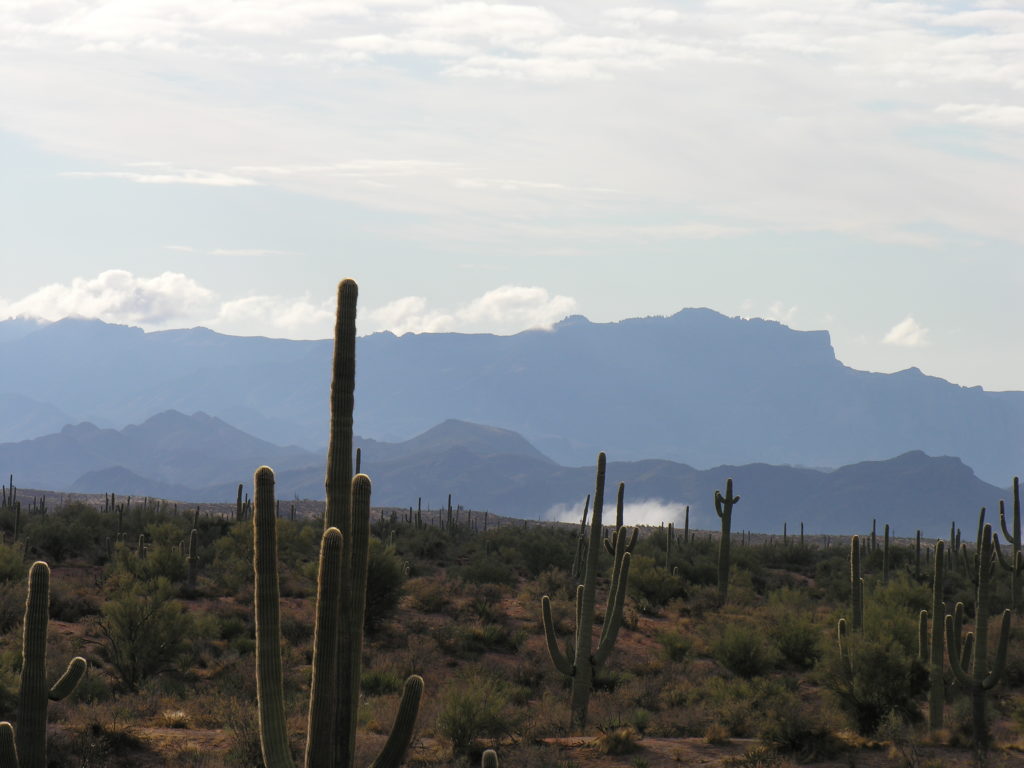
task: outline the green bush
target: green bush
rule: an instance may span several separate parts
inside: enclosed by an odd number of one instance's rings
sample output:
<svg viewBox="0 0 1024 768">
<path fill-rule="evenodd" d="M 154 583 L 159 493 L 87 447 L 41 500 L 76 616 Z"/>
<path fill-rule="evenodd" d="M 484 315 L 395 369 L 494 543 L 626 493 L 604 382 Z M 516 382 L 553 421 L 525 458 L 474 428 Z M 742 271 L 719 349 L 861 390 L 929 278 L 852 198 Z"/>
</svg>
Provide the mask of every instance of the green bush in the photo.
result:
<svg viewBox="0 0 1024 768">
<path fill-rule="evenodd" d="M 135 693 L 146 679 L 164 673 L 178 670 L 189 645 L 193 621 L 178 601 L 173 599 L 176 590 L 165 578 L 159 577 L 153 581 L 141 582 L 125 586 L 104 605 L 96 626 L 101 639 L 100 650 L 102 659 L 109 664 L 112 671 L 124 689 Z"/>
<path fill-rule="evenodd" d="M 721 627 L 717 637 L 711 643 L 712 656 L 728 670 L 744 678 L 749 678 L 765 674 L 772 669 L 776 662 L 774 650 L 768 646 L 763 630 L 745 622 L 730 622 Z"/>
<path fill-rule="evenodd" d="M 386 547 L 377 539 L 371 537 L 369 552 L 366 598 L 366 608 L 364 618 L 364 627 L 369 631 L 375 630 L 394 613 L 403 594 L 403 587 L 405 580 L 402 560 L 397 557 L 393 547 Z"/>
<path fill-rule="evenodd" d="M 465 755 L 480 738 L 498 739 L 506 735 L 515 727 L 515 719 L 507 693 L 504 681 L 478 673 L 471 673 L 455 679 L 441 696 L 436 724 L 437 735 L 449 744 L 454 755 Z"/>
<path fill-rule="evenodd" d="M 680 577 L 669 572 L 652 557 L 633 554 L 631 558 L 629 575 L 627 586 L 630 593 L 641 605 L 646 605 L 648 610 L 657 611 L 664 607 L 670 600 L 684 596 L 683 582 Z"/>
</svg>

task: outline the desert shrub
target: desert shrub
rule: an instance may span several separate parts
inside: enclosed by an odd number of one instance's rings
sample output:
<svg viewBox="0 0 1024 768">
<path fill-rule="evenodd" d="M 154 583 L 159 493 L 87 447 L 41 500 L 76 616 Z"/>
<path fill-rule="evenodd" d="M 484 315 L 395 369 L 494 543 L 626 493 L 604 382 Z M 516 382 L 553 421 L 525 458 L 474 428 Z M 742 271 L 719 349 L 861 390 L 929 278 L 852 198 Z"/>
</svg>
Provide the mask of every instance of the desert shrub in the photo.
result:
<svg viewBox="0 0 1024 768">
<path fill-rule="evenodd" d="M 20 582 L 26 577 L 27 571 L 27 565 L 23 556 L 20 546 L 15 546 L 4 544 L 0 544 L 0 583 L 15 581 Z"/>
<path fill-rule="evenodd" d="M 408 581 L 406 585 L 406 591 L 410 597 L 413 607 L 417 610 L 424 613 L 442 613 L 450 606 L 450 589 L 443 581 L 424 577 L 418 577 Z"/>
<path fill-rule="evenodd" d="M 402 596 L 405 579 L 402 560 L 396 556 L 393 547 L 386 547 L 374 537 L 370 541 L 366 598 L 366 608 L 364 618 L 364 627 L 369 631 L 375 630 L 394 613 Z"/>
<path fill-rule="evenodd" d="M 787 663 L 799 669 L 804 670 L 812 668 L 821 656 L 821 630 L 816 622 L 805 592 L 785 588 L 770 594 L 767 614 L 768 622 L 767 631 L 782 657 Z"/>
<path fill-rule="evenodd" d="M 802 702 L 795 696 L 790 696 L 783 706 L 775 706 L 766 711 L 758 735 L 764 745 L 775 753 L 791 756 L 799 762 L 814 762 L 832 758 L 841 750 L 843 745 L 833 734 L 831 729 L 810 706 Z"/>
<path fill-rule="evenodd" d="M 684 592 L 682 579 L 678 575 L 673 575 L 651 557 L 640 555 L 632 555 L 627 587 L 631 595 L 642 605 L 646 605 L 648 609 L 655 612 L 661 609 L 672 599 L 683 596 Z"/>
<path fill-rule="evenodd" d="M 397 671 L 391 667 L 363 670 L 361 681 L 361 690 L 367 696 L 377 696 L 396 693 L 401 690 L 404 681 Z"/>
<path fill-rule="evenodd" d="M 83 617 L 99 614 L 100 602 L 94 595 L 85 593 L 79 589 L 72 589 L 58 581 L 51 583 L 50 592 L 50 606 L 51 618 L 61 621 L 75 623 Z"/>
<path fill-rule="evenodd" d="M 440 648 L 447 653 L 458 658 L 474 657 L 487 652 L 508 653 L 515 653 L 525 638 L 525 633 L 494 624 L 447 624 L 434 631 L 433 635 Z"/>
<path fill-rule="evenodd" d="M 673 630 L 659 633 L 656 638 L 662 647 L 662 651 L 665 657 L 668 661 L 675 662 L 683 661 L 692 651 L 693 644 L 692 639 L 677 631 Z"/>
<path fill-rule="evenodd" d="M 639 733 L 633 726 L 620 726 L 602 730 L 592 743 L 599 753 L 607 755 L 619 755 L 631 753 L 637 749 L 639 737 Z"/>
<path fill-rule="evenodd" d="M 858 732 L 864 735 L 873 735 L 887 713 L 894 712 L 909 723 L 921 720 L 920 708 L 916 700 L 927 688 L 927 672 L 914 654 L 910 653 L 894 638 L 851 633 L 848 639 L 852 676 L 836 650 L 832 650 L 823 661 L 824 666 L 823 683 L 834 694 L 842 711 L 850 717 Z"/>
<path fill-rule="evenodd" d="M 762 675 L 771 670 L 775 663 L 775 651 L 767 644 L 763 630 L 745 622 L 735 621 L 724 624 L 719 630 L 717 636 L 711 641 L 711 651 L 714 658 L 728 670 L 744 678 L 749 678 Z"/>
<path fill-rule="evenodd" d="M 752 679 L 711 677 L 689 692 L 688 706 L 700 705 L 709 723 L 716 723 L 726 728 L 729 735 L 738 738 L 754 736 L 762 729 L 766 715 L 776 709 L 791 706 L 794 697 L 783 681 L 767 678 Z"/>
<path fill-rule="evenodd" d="M 2 582 L 0 586 L 0 634 L 6 634 L 22 620 L 25 612 L 26 589 L 23 583 L 11 582 Z"/>
<path fill-rule="evenodd" d="M 515 717 L 506 690 L 505 681 L 477 672 L 472 672 L 454 679 L 441 696 L 436 724 L 437 735 L 449 744 L 454 755 L 465 755 L 479 738 L 500 738 L 508 734 L 515 726 Z"/>
<path fill-rule="evenodd" d="M 124 588 L 103 606 L 101 615 L 96 622 L 96 628 L 101 640 L 99 647 L 101 656 L 110 666 L 123 688 L 135 692 L 147 678 L 176 670 L 188 648 L 193 624 L 192 618 L 173 597 L 177 590 L 163 577 L 150 582 L 137 582 Z"/>
<path fill-rule="evenodd" d="M 442 559 L 445 555 L 449 545 L 449 541 L 442 531 L 432 525 L 417 529 L 411 529 L 399 538 L 399 552 L 410 555 L 422 560 L 433 560 Z"/>
<path fill-rule="evenodd" d="M 515 584 L 518 579 L 516 571 L 504 558 L 501 554 L 495 555 L 478 554 L 467 564 L 450 568 L 449 572 L 455 577 L 468 584 L 491 584 L 509 586 Z"/>
</svg>

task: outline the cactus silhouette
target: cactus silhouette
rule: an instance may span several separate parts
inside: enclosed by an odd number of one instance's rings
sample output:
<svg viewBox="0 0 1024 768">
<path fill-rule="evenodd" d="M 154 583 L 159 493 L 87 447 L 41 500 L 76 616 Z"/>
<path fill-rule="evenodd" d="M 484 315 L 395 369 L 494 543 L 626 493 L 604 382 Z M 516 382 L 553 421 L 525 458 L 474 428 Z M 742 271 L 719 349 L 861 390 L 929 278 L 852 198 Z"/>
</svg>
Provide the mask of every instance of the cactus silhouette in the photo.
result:
<svg viewBox="0 0 1024 768">
<path fill-rule="evenodd" d="M 995 567 L 995 558 L 991 526 L 986 524 L 980 537 L 977 555 L 977 583 L 973 653 L 970 665 L 963 664 L 955 650 L 957 646 L 954 617 L 949 615 L 945 619 L 949 662 L 956 679 L 971 695 L 974 745 L 980 754 L 988 749 L 989 737 L 986 712 L 986 695 L 998 682 L 1004 670 L 1009 636 L 1011 611 L 1007 608 L 1003 611 L 995 661 L 990 667 L 988 659 L 988 628 L 990 609 L 991 578 Z M 957 610 L 962 611 L 962 604 L 957 604 Z"/>
<path fill-rule="evenodd" d="M 46 685 L 46 639 L 49 609 L 49 567 L 45 562 L 37 561 L 30 568 L 28 579 L 28 592 L 23 629 L 22 668 L 18 699 L 16 734 L 9 722 L 0 723 L 0 764 L 5 768 L 47 768 L 46 750 L 47 700 L 60 701 L 72 692 L 86 671 L 87 663 L 83 657 L 73 657 L 62 677 L 48 689 Z"/>
<path fill-rule="evenodd" d="M 732 514 L 733 507 L 740 500 L 740 496 L 733 496 L 733 479 L 728 477 L 724 496 L 716 489 L 714 496 L 715 510 L 721 521 L 721 532 L 718 557 L 718 580 L 719 602 L 723 607 L 727 600 L 730 565 L 730 546 Z"/>
<path fill-rule="evenodd" d="M 637 539 L 637 528 L 633 529 L 628 541 L 625 529 L 620 527 L 605 544 L 613 549 L 613 569 L 603 627 L 596 651 L 593 647 L 592 634 L 594 622 L 598 559 L 601 548 L 603 503 L 605 482 L 606 458 L 603 452 L 598 455 L 596 482 L 592 509 L 589 545 L 586 554 L 583 583 L 576 587 L 576 620 L 575 651 L 571 661 L 558 646 L 551 611 L 549 595 L 542 598 L 543 625 L 549 654 L 556 669 L 571 680 L 570 706 L 572 727 L 581 730 L 585 727 L 589 700 L 595 674 L 604 664 L 613 647 L 622 622 L 622 614 L 629 571 L 630 553 Z"/>
<path fill-rule="evenodd" d="M 1011 610 L 1016 612 L 1021 599 L 1022 572 L 1024 574 L 1024 552 L 1022 552 L 1021 531 L 1021 518 L 1019 478 L 1013 477 L 1013 519 L 1011 527 L 1007 526 L 1004 501 L 1000 500 L 1000 525 L 1005 536 L 1009 549 L 1009 560 L 1004 559 L 998 544 L 998 537 L 994 536 L 994 546 L 1000 566 L 1010 574 L 1010 580 Z"/>
</svg>

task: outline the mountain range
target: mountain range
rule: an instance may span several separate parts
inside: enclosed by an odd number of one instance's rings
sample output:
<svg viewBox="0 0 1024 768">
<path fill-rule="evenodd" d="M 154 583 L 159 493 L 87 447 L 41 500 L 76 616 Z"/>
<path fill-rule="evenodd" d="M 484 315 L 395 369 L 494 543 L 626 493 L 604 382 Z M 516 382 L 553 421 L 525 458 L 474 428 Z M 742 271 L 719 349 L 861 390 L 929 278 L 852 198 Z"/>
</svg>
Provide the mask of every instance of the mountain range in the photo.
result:
<svg viewBox="0 0 1024 768">
<path fill-rule="evenodd" d="M 808 533 L 866 530 L 872 518 L 898 523 L 898 533 L 909 536 L 918 528 L 935 537 L 945 532 L 951 519 L 968 520 L 983 506 L 993 507 L 1007 492 L 980 480 L 958 458 L 930 457 L 916 450 L 885 461 L 863 462 L 833 470 L 754 464 L 700 470 L 669 460 L 618 461 L 613 452 L 608 463 L 608 498 L 613 498 L 615 483 L 626 482 L 627 514 L 635 521 L 679 520 L 684 503 L 689 505 L 694 528 L 717 528 L 712 498 L 730 476 L 744 500 L 735 527 L 762 532 L 780 531 L 786 521 L 794 532 L 802 521 Z M 103 429 L 87 423 L 64 427 L 60 432 L 26 441 L 0 445 L 0 470 L 13 474 L 19 486 L 83 493 L 118 493 L 188 502 L 232 502 L 239 481 L 250 487 L 252 471 L 261 464 L 271 464 L 277 473 L 277 498 L 324 498 L 324 455 L 295 447 L 280 447 L 251 436 L 208 414 L 167 411 L 121 430 Z M 516 432 L 457 420 L 448 420 L 411 439 L 396 443 L 357 438 L 363 468 L 374 480 L 374 505 L 441 509 L 451 492 L 455 504 L 515 517 L 574 519 L 594 481 L 594 466 L 566 467 L 550 459 Z"/>
<path fill-rule="evenodd" d="M 838 362 L 826 331 L 795 331 L 775 321 L 726 317 L 709 309 L 685 309 L 671 316 L 596 323 L 575 315 L 548 329 L 510 335 L 377 333 L 358 339 L 355 423 L 361 434 L 398 444 L 451 417 L 516 431 L 557 463 L 588 466 L 599 449 L 628 461 L 658 458 L 700 467 L 754 463 L 836 467 L 866 460 L 882 460 L 911 451 L 959 457 L 988 482 L 1005 485 L 1024 463 L 1024 394 L 960 386 L 913 369 L 890 374 L 857 371 Z M 273 444 L 322 451 L 326 438 L 331 342 L 225 336 L 203 328 L 155 332 L 93 320 L 71 318 L 48 324 L 19 319 L 0 322 L 0 357 L 10 364 L 0 388 L 0 439 L 14 441 L 53 433 L 57 425 L 87 421 L 104 428 L 121 428 L 167 410 L 203 412 Z"/>
</svg>

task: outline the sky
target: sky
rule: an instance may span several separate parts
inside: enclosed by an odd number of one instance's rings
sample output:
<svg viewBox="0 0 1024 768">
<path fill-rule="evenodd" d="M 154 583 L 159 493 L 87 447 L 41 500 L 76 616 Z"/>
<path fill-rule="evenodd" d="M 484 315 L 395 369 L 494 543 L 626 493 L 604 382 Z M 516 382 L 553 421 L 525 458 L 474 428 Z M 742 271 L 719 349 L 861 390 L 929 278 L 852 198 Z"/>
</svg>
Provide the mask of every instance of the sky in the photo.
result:
<svg viewBox="0 0 1024 768">
<path fill-rule="evenodd" d="M 889 372 L 913 366 L 964 385 L 1024 390 L 1020 299 L 1024 277 L 1024 2 L 880 2 L 869 0 L 699 0 L 631 5 L 620 1 L 262 0 L 0 0 L 0 317 L 82 315 L 154 329 L 202 325 L 231 334 L 308 338 L 329 337 L 335 284 L 348 275 L 361 283 L 359 330 L 512 332 L 579 314 L 604 322 L 704 305 L 728 315 L 768 317 L 802 330 L 829 329 L 839 359 L 856 368 Z"/>
</svg>

